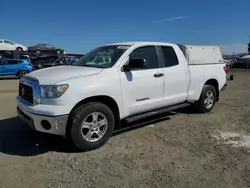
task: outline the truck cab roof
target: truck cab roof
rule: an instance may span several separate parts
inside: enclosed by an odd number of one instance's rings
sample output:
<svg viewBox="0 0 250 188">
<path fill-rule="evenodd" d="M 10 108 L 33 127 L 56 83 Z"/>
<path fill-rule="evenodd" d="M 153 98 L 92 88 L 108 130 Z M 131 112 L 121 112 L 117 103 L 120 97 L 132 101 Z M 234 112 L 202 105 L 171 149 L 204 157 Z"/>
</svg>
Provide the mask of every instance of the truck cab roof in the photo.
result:
<svg viewBox="0 0 250 188">
<path fill-rule="evenodd" d="M 177 45 L 172 43 L 159 42 L 155 42 L 151 41 L 152 42 L 148 41 L 129 41 L 127 42 L 121 42 L 109 44 L 107 45 L 131 45 L 129 46 L 138 45 L 168 45 L 172 46 L 173 45 Z"/>
</svg>

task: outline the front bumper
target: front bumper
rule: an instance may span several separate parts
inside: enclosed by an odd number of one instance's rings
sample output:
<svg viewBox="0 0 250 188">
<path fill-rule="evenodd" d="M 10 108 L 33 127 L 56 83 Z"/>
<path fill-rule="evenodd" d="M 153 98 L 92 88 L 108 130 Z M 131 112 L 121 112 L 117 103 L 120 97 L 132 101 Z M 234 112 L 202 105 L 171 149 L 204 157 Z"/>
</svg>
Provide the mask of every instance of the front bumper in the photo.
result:
<svg viewBox="0 0 250 188">
<path fill-rule="evenodd" d="M 68 115 L 56 116 L 48 116 L 37 114 L 27 111 L 27 110 L 23 104 L 18 102 L 17 105 L 17 113 L 21 120 L 22 120 L 26 123 L 34 130 L 41 132 L 58 135 L 65 136 L 66 134 L 66 129 L 68 117 Z M 46 122 L 46 125 L 50 124 L 49 125 L 51 126 L 45 126 L 41 125 L 44 124 L 41 122 Z"/>
</svg>

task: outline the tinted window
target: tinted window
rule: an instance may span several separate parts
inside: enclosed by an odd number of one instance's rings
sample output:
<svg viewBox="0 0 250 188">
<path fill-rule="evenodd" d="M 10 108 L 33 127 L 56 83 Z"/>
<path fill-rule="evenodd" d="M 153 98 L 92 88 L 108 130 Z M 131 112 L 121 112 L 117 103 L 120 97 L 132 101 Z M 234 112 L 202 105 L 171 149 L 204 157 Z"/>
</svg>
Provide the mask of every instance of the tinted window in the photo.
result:
<svg viewBox="0 0 250 188">
<path fill-rule="evenodd" d="M 47 48 L 54 48 L 50 45 L 46 45 Z"/>
<path fill-rule="evenodd" d="M 2 43 L 4 42 L 0 40 L 0 43 Z"/>
<path fill-rule="evenodd" d="M 9 44 L 14 44 L 12 42 L 5 40 L 4 39 L 4 43 Z"/>
<path fill-rule="evenodd" d="M 162 50 L 164 58 L 165 67 L 169 67 L 174 66 L 179 64 L 178 59 L 174 50 L 172 47 L 162 47 Z"/>
<path fill-rule="evenodd" d="M 145 59 L 147 63 L 147 67 L 145 68 L 150 69 L 158 68 L 158 60 L 156 52 L 156 48 L 153 46 L 147 46 L 145 47 L 141 47 L 135 50 L 130 54 L 130 58 L 141 58 Z"/>
<path fill-rule="evenodd" d="M 19 62 L 16 60 L 7 60 L 7 64 L 10 65 L 18 64 Z"/>
<path fill-rule="evenodd" d="M 5 63 L 6 65 L 5 60 L 0 60 L 0 65 L 5 65 Z"/>
<path fill-rule="evenodd" d="M 46 46 L 44 45 L 40 44 L 34 47 L 40 48 L 44 48 Z"/>
</svg>

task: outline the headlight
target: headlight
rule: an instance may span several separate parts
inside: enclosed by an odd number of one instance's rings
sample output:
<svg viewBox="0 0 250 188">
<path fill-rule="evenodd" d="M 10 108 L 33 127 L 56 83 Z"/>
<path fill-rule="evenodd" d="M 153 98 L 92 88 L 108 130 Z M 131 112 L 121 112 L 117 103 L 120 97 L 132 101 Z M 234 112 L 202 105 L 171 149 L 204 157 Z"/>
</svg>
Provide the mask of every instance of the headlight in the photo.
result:
<svg viewBox="0 0 250 188">
<path fill-rule="evenodd" d="M 62 85 L 41 85 L 41 98 L 57 98 L 64 94 L 68 88 L 68 85 L 66 84 Z"/>
</svg>

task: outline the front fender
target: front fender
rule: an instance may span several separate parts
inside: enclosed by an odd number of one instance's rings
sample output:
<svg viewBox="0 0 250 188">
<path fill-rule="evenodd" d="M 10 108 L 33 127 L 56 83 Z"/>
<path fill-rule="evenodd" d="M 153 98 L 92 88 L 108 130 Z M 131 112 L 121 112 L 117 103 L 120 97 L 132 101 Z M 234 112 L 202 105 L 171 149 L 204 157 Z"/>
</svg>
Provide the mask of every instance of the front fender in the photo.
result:
<svg viewBox="0 0 250 188">
<path fill-rule="evenodd" d="M 66 106 L 67 106 L 69 112 L 80 102 L 88 98 L 98 96 L 107 96 L 111 98 L 117 103 L 119 110 L 121 116 L 123 116 L 123 110 L 122 93 L 121 89 L 120 80 L 117 75 L 113 74 L 105 75 L 106 76 L 100 74 L 96 75 L 87 76 L 70 80 L 68 82 L 56 83 L 59 84 L 63 84 L 68 83 L 69 87 L 65 94 L 59 99 L 58 103 L 62 104 Z"/>
</svg>

